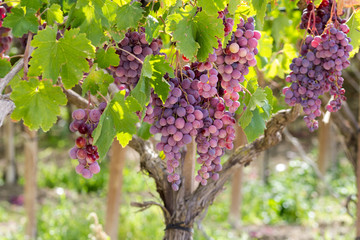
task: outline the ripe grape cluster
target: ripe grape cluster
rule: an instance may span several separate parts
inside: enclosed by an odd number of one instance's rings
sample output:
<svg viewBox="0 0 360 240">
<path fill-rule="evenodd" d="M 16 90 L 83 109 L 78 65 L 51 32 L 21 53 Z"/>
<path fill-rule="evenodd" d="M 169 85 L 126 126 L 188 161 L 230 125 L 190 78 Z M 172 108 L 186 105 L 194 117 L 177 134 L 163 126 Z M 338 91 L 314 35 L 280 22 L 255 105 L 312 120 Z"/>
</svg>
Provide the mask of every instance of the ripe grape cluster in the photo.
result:
<svg viewBox="0 0 360 240">
<path fill-rule="evenodd" d="M 77 159 L 79 163 L 76 167 L 76 172 L 81 175 L 85 178 L 91 178 L 95 174 L 100 173 L 100 167 L 97 161 L 99 159 L 99 155 L 96 147 L 93 143 L 92 133 L 97 126 L 101 116 L 107 104 L 104 102 L 102 102 L 97 109 L 79 109 L 75 110 L 72 114 L 73 121 L 70 125 L 70 130 L 73 132 L 78 132 L 82 135 L 75 140 L 75 145 L 69 152 L 69 154 L 72 159 Z"/>
<path fill-rule="evenodd" d="M 115 82 L 120 90 L 126 90 L 127 94 L 135 87 L 140 77 L 142 66 L 142 62 L 147 55 L 158 54 L 162 46 L 162 41 L 159 39 L 155 39 L 149 44 L 146 40 L 146 36 L 142 27 L 139 32 L 130 30 L 125 34 L 125 38 L 118 44 L 118 49 L 116 49 L 116 53 L 120 56 L 120 61 L 118 66 L 114 67 L 110 67 L 115 80 Z"/>
<path fill-rule="evenodd" d="M 261 37 L 261 33 L 259 31 L 255 31 L 254 21 L 253 17 L 249 17 L 246 22 L 241 18 L 237 28 L 227 46 L 223 49 L 221 45 L 215 51 L 217 57 L 215 63 L 217 66 L 218 71 L 221 75 L 221 86 L 224 90 L 223 97 L 225 101 L 225 106 L 228 107 L 231 113 L 235 113 L 240 106 L 239 97 L 239 92 L 244 90 L 243 89 L 240 84 L 246 79 L 243 77 L 249 73 L 249 67 L 256 65 L 256 61 L 255 56 L 258 52 L 257 45 L 258 45 L 258 41 Z"/>
<path fill-rule="evenodd" d="M 307 29 L 308 33 L 314 33 L 314 31 L 318 35 L 322 34 L 327 24 L 331 17 L 331 22 L 337 21 L 341 24 L 345 23 L 347 21 L 340 18 L 335 14 L 332 15 L 331 12 L 336 13 L 336 2 L 332 0 L 323 0 L 320 5 L 316 8 L 313 2 L 310 2 L 304 10 L 301 19 L 300 28 L 303 29 Z M 332 5 L 335 4 L 334 6 Z"/>
<path fill-rule="evenodd" d="M 342 87 L 344 80 L 342 77 L 342 70 L 346 68 L 350 65 L 349 59 L 349 54 L 353 48 L 350 43 L 351 39 L 347 35 L 349 29 L 347 25 L 336 21 L 333 23 L 329 23 L 321 35 L 311 36 L 307 36 L 300 52 L 301 56 L 292 60 L 290 67 L 292 71 L 286 79 L 292 85 L 283 89 L 286 103 L 292 106 L 299 102 L 302 105 L 305 115 L 304 119 L 309 130 L 314 132 L 318 127 L 318 121 L 315 119 L 321 115 L 321 101 L 319 97 L 328 91 L 332 97 L 331 102 L 325 107 L 328 111 L 333 112 L 338 111 L 341 106 L 341 101 L 347 100 L 344 95 L 346 90 Z"/>
<path fill-rule="evenodd" d="M 9 7 L 5 4 L 4 4 L 0 6 L 0 52 L 1 58 L 5 57 L 4 54 L 4 53 L 10 49 L 10 45 L 12 41 L 12 37 L 9 35 L 10 31 L 10 29 L 2 26 L 4 18 L 5 18 L 7 13 L 10 12 L 11 8 L 12 7 Z"/>
<path fill-rule="evenodd" d="M 225 37 L 229 35 L 232 31 L 234 24 L 234 20 L 232 18 L 228 18 L 226 15 L 229 13 L 227 8 L 226 7 L 223 11 L 219 11 L 218 14 L 219 14 L 218 17 L 219 18 L 223 20 L 224 27 Z"/>
</svg>

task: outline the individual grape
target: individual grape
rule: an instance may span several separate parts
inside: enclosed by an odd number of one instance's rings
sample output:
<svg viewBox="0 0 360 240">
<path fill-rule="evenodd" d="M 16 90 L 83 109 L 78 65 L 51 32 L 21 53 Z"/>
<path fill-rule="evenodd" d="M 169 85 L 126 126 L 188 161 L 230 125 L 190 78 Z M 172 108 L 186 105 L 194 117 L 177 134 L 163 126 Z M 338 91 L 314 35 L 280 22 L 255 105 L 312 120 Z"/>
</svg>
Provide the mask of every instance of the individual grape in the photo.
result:
<svg viewBox="0 0 360 240">
<path fill-rule="evenodd" d="M 85 168 L 83 168 L 81 172 L 81 174 L 84 178 L 88 179 L 92 178 L 93 175 L 89 169 Z"/>
<path fill-rule="evenodd" d="M 91 173 L 96 174 L 100 172 L 100 167 L 98 163 L 99 162 L 95 162 L 89 165 L 89 169 Z"/>
<path fill-rule="evenodd" d="M 75 169 L 78 174 L 82 174 L 82 172 L 85 168 L 85 166 L 84 165 L 79 163 L 76 167 Z"/>
</svg>

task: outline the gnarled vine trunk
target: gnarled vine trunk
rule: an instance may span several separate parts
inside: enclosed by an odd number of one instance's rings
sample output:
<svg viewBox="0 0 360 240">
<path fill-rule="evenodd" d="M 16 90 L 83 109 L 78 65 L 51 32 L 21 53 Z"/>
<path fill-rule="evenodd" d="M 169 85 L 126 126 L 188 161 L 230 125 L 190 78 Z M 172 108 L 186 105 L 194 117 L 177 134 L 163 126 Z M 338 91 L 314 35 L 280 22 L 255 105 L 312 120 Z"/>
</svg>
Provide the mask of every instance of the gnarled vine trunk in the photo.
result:
<svg viewBox="0 0 360 240">
<path fill-rule="evenodd" d="M 192 194 L 185 194 L 186 190 L 184 184 L 180 185 L 179 191 L 174 192 L 167 180 L 166 164 L 164 160 L 160 159 L 155 151 L 153 146 L 149 141 L 145 141 L 134 136 L 129 145 L 140 154 L 140 159 L 141 169 L 154 179 L 156 183 L 157 191 L 162 199 L 163 203 L 150 202 L 138 203 L 132 205 L 139 207 L 146 208 L 152 205 L 158 205 L 163 211 L 166 225 L 164 239 L 169 240 L 185 240 L 192 239 L 193 226 L 197 217 L 212 204 L 217 194 L 221 192 L 224 185 L 229 179 L 239 164 L 247 165 L 261 152 L 276 145 L 282 140 L 281 133 L 285 126 L 295 120 L 298 116 L 300 107 L 296 106 L 290 110 L 280 111 L 269 120 L 264 135 L 253 142 L 239 148 L 229 157 L 228 161 L 223 164 L 223 168 L 217 181 L 210 180 L 206 186 L 199 185 Z"/>
</svg>

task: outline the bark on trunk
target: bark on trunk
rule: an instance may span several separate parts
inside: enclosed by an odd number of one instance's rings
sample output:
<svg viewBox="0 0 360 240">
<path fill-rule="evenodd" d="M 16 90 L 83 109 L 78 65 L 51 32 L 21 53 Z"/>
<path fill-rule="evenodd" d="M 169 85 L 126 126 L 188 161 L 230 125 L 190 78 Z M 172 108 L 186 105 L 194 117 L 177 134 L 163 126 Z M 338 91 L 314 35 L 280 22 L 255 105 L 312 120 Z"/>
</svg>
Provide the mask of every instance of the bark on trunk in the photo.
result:
<svg viewBox="0 0 360 240">
<path fill-rule="evenodd" d="M 189 240 L 193 239 L 192 234 L 192 228 L 188 230 L 176 229 L 169 229 L 165 231 L 165 235 L 163 239 L 166 240 Z"/>
</svg>

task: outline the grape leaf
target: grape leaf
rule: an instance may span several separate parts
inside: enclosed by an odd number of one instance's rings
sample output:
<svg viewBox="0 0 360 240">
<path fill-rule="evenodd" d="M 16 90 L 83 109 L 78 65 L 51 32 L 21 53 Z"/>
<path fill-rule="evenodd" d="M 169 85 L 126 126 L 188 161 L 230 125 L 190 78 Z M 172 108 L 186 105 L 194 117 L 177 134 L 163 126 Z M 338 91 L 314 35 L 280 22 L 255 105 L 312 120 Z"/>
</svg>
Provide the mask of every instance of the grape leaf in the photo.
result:
<svg viewBox="0 0 360 240">
<path fill-rule="evenodd" d="M 190 6 L 186 6 L 185 12 L 175 13 L 167 17 L 167 32 L 173 32 L 173 41 L 177 42 L 176 46 L 185 57 L 191 60 L 194 60 L 194 56 L 197 54 L 198 48 L 201 46 L 196 41 L 196 27 L 194 24 L 192 17 L 196 12 L 196 8 L 191 8 Z"/>
<path fill-rule="evenodd" d="M 116 55 L 116 50 L 113 48 L 111 47 L 106 49 L 101 48 L 97 50 L 96 55 L 95 63 L 98 63 L 99 67 L 102 68 L 107 68 L 110 66 L 115 66 L 119 65 L 120 59 L 119 55 L 117 53 Z"/>
<path fill-rule="evenodd" d="M 168 17 L 167 21 L 167 32 L 173 32 L 173 38 L 177 43 L 177 47 L 184 56 L 191 60 L 196 56 L 199 61 L 205 61 L 209 54 L 213 52 L 213 48 L 218 46 L 218 42 L 217 37 L 222 38 L 224 34 L 222 20 L 217 18 L 216 16 L 209 16 L 204 12 L 200 12 L 194 17 L 197 9 L 190 6 L 187 6 L 183 12 L 173 14 Z"/>
<path fill-rule="evenodd" d="M 31 8 L 35 10 L 38 10 L 42 5 L 42 0 L 21 0 L 21 6 L 23 6 L 27 8 L 27 9 Z"/>
<path fill-rule="evenodd" d="M 258 106 L 261 107 L 265 104 L 266 96 L 266 94 L 264 90 L 265 89 L 259 88 L 258 87 L 252 95 L 249 102 L 247 107 L 252 111 Z"/>
<path fill-rule="evenodd" d="M 350 29 L 349 33 L 347 34 L 350 39 L 351 37 L 351 43 L 353 47 L 353 49 L 350 53 L 350 58 L 352 58 L 355 54 L 359 52 L 360 42 L 360 11 L 353 13 L 352 17 L 350 19 L 347 23 Z"/>
<path fill-rule="evenodd" d="M 141 107 L 138 103 L 133 97 L 129 96 L 125 99 L 125 91 L 122 91 L 115 94 L 114 97 L 108 105 L 101 117 L 97 128 L 93 131 L 94 143 L 98 148 L 100 157 L 103 158 L 106 154 L 112 143 L 115 136 L 124 148 L 131 139 L 132 135 L 136 134 L 136 124 L 139 120 L 139 119 L 135 112 L 141 110 Z"/>
<path fill-rule="evenodd" d="M 89 65 L 86 58 L 92 58 L 94 55 L 94 48 L 84 34 L 79 34 L 79 29 L 66 30 L 63 37 L 56 41 L 57 29 L 56 24 L 54 28 L 47 27 L 45 30 L 40 31 L 34 38 L 30 45 L 36 48 L 32 53 L 32 57 L 29 63 L 30 66 L 29 71 L 29 76 L 38 76 L 42 74 L 44 79 L 51 79 L 56 82 L 60 73 L 64 86 L 68 89 L 76 85 L 83 75 L 83 72 L 89 72 Z"/>
<path fill-rule="evenodd" d="M 102 11 L 104 15 L 107 19 L 108 20 L 110 25 L 114 25 L 115 24 L 116 16 L 116 11 L 118 10 L 119 6 L 117 3 L 113 2 L 110 0 L 106 0 L 102 8 Z"/>
<path fill-rule="evenodd" d="M 150 43 L 153 39 L 154 38 L 158 36 L 159 34 L 160 28 L 161 30 L 159 23 L 157 19 L 150 15 L 149 14 L 146 20 L 145 30 L 146 36 L 146 41 Z"/>
<path fill-rule="evenodd" d="M 129 28 L 133 28 L 137 27 L 138 23 L 142 17 L 143 15 L 143 10 L 141 7 L 141 3 L 137 2 L 132 3 L 134 4 L 128 4 L 123 6 L 118 9 L 116 18 L 117 26 L 118 30 L 125 30 Z"/>
<path fill-rule="evenodd" d="M 153 135 L 150 132 L 150 128 L 152 125 L 146 122 L 142 122 L 141 126 L 140 127 L 137 132 L 137 136 L 141 137 L 143 139 L 147 140 Z"/>
<path fill-rule="evenodd" d="M 248 142 L 252 142 L 261 135 L 262 135 L 266 126 L 263 116 L 260 113 L 258 108 L 257 108 L 252 112 L 253 116 L 252 119 L 250 123 L 247 127 L 245 127 L 244 131 L 248 140 Z"/>
<path fill-rule="evenodd" d="M 81 33 L 86 33 L 87 38 L 90 39 L 93 45 L 97 46 L 105 39 L 105 35 L 104 31 L 109 27 L 109 23 L 107 19 L 104 15 L 101 8 L 105 5 L 103 0 L 79 0 L 73 7 L 69 14 L 69 18 L 67 22 L 67 27 L 70 23 L 73 29 L 79 27 Z"/>
<path fill-rule="evenodd" d="M 89 74 L 84 81 L 82 87 L 82 93 L 83 97 L 88 91 L 90 91 L 92 95 L 96 95 L 99 91 L 102 95 L 106 95 L 108 90 L 109 85 L 114 81 L 113 77 L 111 75 L 107 74 L 102 70 L 97 71 L 96 68 L 96 63 L 92 68 Z"/>
<path fill-rule="evenodd" d="M 27 9 L 25 13 L 23 8 L 13 8 L 11 11 L 4 20 L 3 25 L 5 27 L 11 28 L 12 30 L 12 34 L 16 37 L 20 37 L 29 32 L 36 33 L 38 29 L 38 22 L 36 16 L 35 17 L 36 10 L 32 9 Z"/>
<path fill-rule="evenodd" d="M 218 48 L 218 42 L 217 37 L 222 38 L 224 34 L 223 23 L 221 19 L 217 18 L 217 16 L 208 16 L 203 12 L 199 12 L 195 18 L 197 28 L 196 41 L 199 43 L 200 47 L 198 51 L 197 57 L 199 61 L 205 61 L 208 57 L 209 54 L 213 52 L 213 48 Z"/>
<path fill-rule="evenodd" d="M 240 0 L 230 0 L 228 6 L 228 10 L 231 15 L 234 15 L 238 7 L 239 4 L 240 6 Z"/>
<path fill-rule="evenodd" d="M 157 56 L 152 55 L 148 55 L 144 60 L 141 75 L 138 83 L 136 87 L 132 90 L 131 95 L 135 97 L 139 102 L 140 106 L 145 106 L 149 102 L 150 96 L 150 87 L 154 89 L 154 94 L 155 92 L 164 103 L 168 96 L 170 89 L 170 85 L 163 77 L 167 72 L 170 77 L 174 77 L 173 69 L 169 65 L 165 60 L 164 56 L 156 55 Z"/>
<path fill-rule="evenodd" d="M 205 11 L 207 15 L 218 15 L 218 12 L 224 10 L 229 1 L 230 0 L 211 0 L 213 1 L 205 0 L 198 0 L 198 6 L 201 7 Z"/>
<path fill-rule="evenodd" d="M 260 26 L 262 26 L 263 25 L 266 11 L 266 8 L 268 0 L 252 0 L 252 5 L 254 9 L 256 12 L 256 17 L 258 21 Z"/>
<path fill-rule="evenodd" d="M 11 117 L 16 120 L 23 119 L 26 126 L 33 130 L 41 128 L 45 131 L 48 131 L 57 120 L 57 117 L 60 113 L 60 109 L 59 105 L 65 105 L 67 102 L 66 96 L 62 91 L 60 87 L 54 86 L 52 85 L 51 81 L 46 80 L 40 81 L 36 78 L 32 78 L 28 81 L 20 81 L 14 88 L 10 97 L 15 103 L 16 107 Z"/>
<path fill-rule="evenodd" d="M 7 73 L 11 70 L 11 65 L 10 61 L 9 61 L 6 59 L 0 59 L 0 78 L 1 78 L 5 77 Z"/>
<path fill-rule="evenodd" d="M 64 21 L 63 12 L 61 10 L 61 6 L 57 4 L 53 4 L 47 11 L 47 22 L 49 25 L 53 25 L 55 23 L 53 22 L 62 23 Z"/>
</svg>

